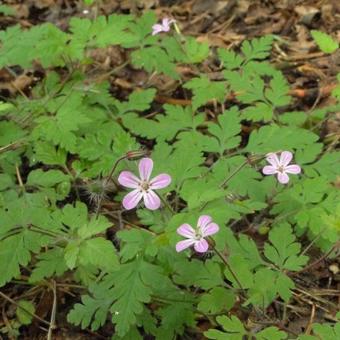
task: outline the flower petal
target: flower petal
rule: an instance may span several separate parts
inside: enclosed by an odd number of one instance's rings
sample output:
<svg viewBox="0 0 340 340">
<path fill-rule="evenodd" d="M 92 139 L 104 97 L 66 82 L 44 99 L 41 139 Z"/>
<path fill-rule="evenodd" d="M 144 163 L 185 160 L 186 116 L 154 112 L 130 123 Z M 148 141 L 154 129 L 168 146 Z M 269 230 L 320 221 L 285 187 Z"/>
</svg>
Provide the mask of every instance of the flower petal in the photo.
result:
<svg viewBox="0 0 340 340">
<path fill-rule="evenodd" d="M 125 209 L 129 210 L 135 208 L 139 202 L 142 198 L 143 194 L 141 193 L 139 189 L 136 189 L 132 191 L 125 196 L 122 203 Z"/>
<path fill-rule="evenodd" d="M 203 238 L 199 241 L 196 241 L 194 245 L 194 249 L 198 252 L 200 253 L 204 253 L 208 250 L 209 246 L 207 241 Z"/>
<path fill-rule="evenodd" d="M 186 239 L 188 240 L 183 240 L 178 242 L 176 245 L 176 251 L 178 252 L 182 251 L 187 248 L 189 247 L 195 243 L 195 241 L 191 239 Z"/>
<path fill-rule="evenodd" d="M 198 220 L 197 226 L 202 230 L 200 231 L 202 231 L 204 227 L 212 221 L 212 217 L 207 215 L 201 215 Z"/>
<path fill-rule="evenodd" d="M 294 165 L 289 165 L 285 167 L 285 172 L 293 174 L 299 174 L 301 171 L 301 167 L 298 165 L 292 164 Z"/>
<path fill-rule="evenodd" d="M 163 26 L 159 24 L 156 24 L 152 26 L 152 35 L 155 35 L 163 31 Z"/>
<path fill-rule="evenodd" d="M 287 184 L 289 181 L 289 176 L 284 172 L 278 172 L 277 174 L 277 178 L 279 182 L 283 184 Z"/>
<path fill-rule="evenodd" d="M 189 224 L 185 223 L 186 224 L 182 224 L 177 230 L 177 232 L 178 234 L 187 238 L 193 238 L 195 235 L 195 231 Z"/>
<path fill-rule="evenodd" d="M 171 182 L 171 177 L 167 174 L 160 174 L 152 179 L 149 184 L 151 189 L 161 189 L 167 187 Z"/>
<path fill-rule="evenodd" d="M 148 158 L 144 158 L 140 160 L 139 165 L 139 172 L 141 180 L 146 181 L 148 181 L 152 172 L 153 167 L 153 163 L 152 159 Z"/>
<path fill-rule="evenodd" d="M 160 199 L 156 193 L 152 190 L 149 189 L 148 191 L 143 193 L 144 205 L 145 203 L 146 208 L 150 209 L 151 210 L 155 210 L 159 208 L 160 206 Z"/>
<path fill-rule="evenodd" d="M 263 174 L 267 175 L 271 175 L 276 173 L 277 171 L 275 167 L 271 165 L 269 166 L 265 166 L 262 170 Z"/>
<path fill-rule="evenodd" d="M 269 163 L 276 168 L 279 167 L 280 163 L 279 164 L 279 159 L 275 153 L 269 153 L 268 155 L 267 153 L 266 159 L 268 163 Z"/>
<path fill-rule="evenodd" d="M 122 171 L 119 176 L 118 178 L 118 182 L 123 186 L 128 188 L 132 188 L 134 189 L 138 188 L 140 181 L 132 172 L 128 171 Z"/>
<path fill-rule="evenodd" d="M 280 164 L 285 167 L 286 166 L 290 163 L 293 157 L 293 154 L 291 152 L 287 151 L 283 151 L 280 156 Z"/>
<path fill-rule="evenodd" d="M 215 223 L 210 223 L 201 228 L 203 238 L 204 237 L 209 236 L 214 234 L 218 232 L 219 230 L 219 226 Z"/>
</svg>

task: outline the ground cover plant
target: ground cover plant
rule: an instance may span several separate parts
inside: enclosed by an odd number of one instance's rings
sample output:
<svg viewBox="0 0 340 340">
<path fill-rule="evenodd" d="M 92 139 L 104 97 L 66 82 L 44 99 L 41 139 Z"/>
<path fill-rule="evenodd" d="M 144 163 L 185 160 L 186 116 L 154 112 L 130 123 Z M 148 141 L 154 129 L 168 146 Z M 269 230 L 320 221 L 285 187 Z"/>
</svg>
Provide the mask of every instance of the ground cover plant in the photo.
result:
<svg viewBox="0 0 340 340">
<path fill-rule="evenodd" d="M 283 53 L 288 43 L 277 34 L 263 34 L 227 47 L 218 47 L 182 32 L 180 21 L 173 16 L 158 16 L 151 10 L 128 14 L 118 11 L 109 15 L 100 15 L 96 1 L 84 1 L 84 11 L 97 10 L 91 18 L 73 14 L 64 28 L 46 21 L 31 26 L 9 25 L 0 32 L 0 66 L 3 72 L 14 79 L 2 94 L 0 107 L 0 294 L 3 320 L 0 324 L 0 332 L 8 338 L 71 337 L 77 332 L 84 338 L 113 339 L 301 339 L 339 339 L 340 335 L 338 256 L 339 252 L 340 212 L 339 171 L 340 167 L 339 130 L 327 132 L 324 125 L 340 111 L 340 87 L 337 82 L 328 87 L 328 102 L 320 106 L 324 93 L 321 89 L 307 110 L 299 101 L 306 93 L 292 89 L 284 69 L 270 61 L 275 49 Z M 312 28 L 308 33 L 316 52 L 333 60 L 339 52 L 339 44 L 333 36 Z M 23 87 L 15 80 L 29 75 L 34 79 Z M 11 17 L 13 8 L 3 5 L 0 9 L 4 17 Z M 116 65 L 108 63 L 110 52 Z M 296 323 L 301 317 L 304 323 L 297 328 Z"/>
</svg>

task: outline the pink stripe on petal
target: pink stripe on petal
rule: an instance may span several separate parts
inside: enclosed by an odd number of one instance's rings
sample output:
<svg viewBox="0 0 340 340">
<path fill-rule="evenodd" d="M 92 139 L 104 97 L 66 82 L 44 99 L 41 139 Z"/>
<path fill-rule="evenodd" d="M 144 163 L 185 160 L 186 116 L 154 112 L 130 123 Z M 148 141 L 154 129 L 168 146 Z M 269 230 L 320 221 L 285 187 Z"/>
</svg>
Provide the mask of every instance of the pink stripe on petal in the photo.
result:
<svg viewBox="0 0 340 340">
<path fill-rule="evenodd" d="M 279 162 L 279 160 L 276 154 L 274 153 L 269 153 L 266 158 L 267 162 L 271 164 L 272 166 L 277 167 L 280 165 Z"/>
<path fill-rule="evenodd" d="M 199 240 L 201 241 L 196 241 L 194 245 L 194 249 L 198 252 L 200 253 L 204 253 L 208 250 L 209 246 L 207 241 L 204 239 Z"/>
<path fill-rule="evenodd" d="M 201 215 L 198 220 L 197 226 L 202 230 L 205 226 L 211 222 L 212 220 L 211 216 L 205 215 Z"/>
<path fill-rule="evenodd" d="M 167 174 L 160 174 L 152 179 L 150 182 L 150 188 L 153 189 L 161 189 L 167 187 L 171 182 L 171 177 Z"/>
<path fill-rule="evenodd" d="M 140 178 L 145 181 L 148 181 L 152 172 L 153 167 L 153 163 L 152 159 L 148 158 L 144 158 L 140 160 L 139 165 L 139 170 Z"/>
<path fill-rule="evenodd" d="M 140 182 L 140 181 L 134 174 L 129 171 L 122 171 L 119 176 L 118 178 L 118 182 L 123 186 L 128 188 L 132 188 L 134 189 L 138 187 Z"/>
<path fill-rule="evenodd" d="M 151 210 L 155 210 L 159 208 L 160 206 L 160 199 L 155 192 L 149 189 L 148 192 L 143 194 L 144 201 L 145 207 Z"/>
<path fill-rule="evenodd" d="M 301 169 L 299 165 L 289 165 L 285 167 L 285 171 L 288 173 L 295 174 L 299 174 L 301 171 Z"/>
<path fill-rule="evenodd" d="M 279 182 L 283 184 L 287 184 L 289 181 L 289 176 L 285 173 L 278 172 L 277 177 Z"/>
<path fill-rule="evenodd" d="M 182 224 L 177 230 L 177 232 L 178 234 L 187 238 L 193 238 L 195 235 L 195 231 L 189 224 L 185 223 L 186 224 Z"/>
<path fill-rule="evenodd" d="M 219 230 L 219 226 L 215 223 L 210 223 L 203 228 L 201 228 L 203 238 L 204 237 L 209 236 L 214 234 L 218 232 Z"/>
<path fill-rule="evenodd" d="M 139 202 L 142 198 L 143 195 L 142 194 L 138 189 L 136 189 L 127 194 L 124 198 L 122 203 L 125 209 L 129 210 L 135 208 Z"/>
<path fill-rule="evenodd" d="M 265 166 L 262 170 L 263 174 L 267 175 L 271 175 L 276 173 L 277 171 L 275 167 L 270 165 L 271 166 Z"/>
<path fill-rule="evenodd" d="M 188 239 L 189 240 L 185 240 L 179 241 L 176 245 L 176 251 L 179 252 L 180 252 L 194 244 L 195 242 L 194 240 Z"/>
<path fill-rule="evenodd" d="M 287 151 L 283 151 L 280 156 L 280 164 L 284 166 L 288 165 L 291 161 L 293 157 L 293 154 L 291 152 Z"/>
</svg>

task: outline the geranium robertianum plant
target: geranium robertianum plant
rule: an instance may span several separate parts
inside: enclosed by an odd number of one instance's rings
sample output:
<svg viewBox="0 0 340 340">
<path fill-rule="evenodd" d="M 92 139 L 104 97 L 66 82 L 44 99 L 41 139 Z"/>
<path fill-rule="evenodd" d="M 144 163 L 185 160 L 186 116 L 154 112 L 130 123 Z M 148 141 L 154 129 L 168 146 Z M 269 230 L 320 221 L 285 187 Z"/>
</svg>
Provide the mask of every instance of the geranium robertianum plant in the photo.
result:
<svg viewBox="0 0 340 340">
<path fill-rule="evenodd" d="M 24 30 L 15 25 L 0 33 L 1 48 L 0 67 L 29 69 L 38 63 L 46 75 L 27 95 L 20 94 L 9 103 L 0 103 L 0 286 L 19 281 L 56 290 L 67 279 L 83 289 L 81 297 L 68 314 L 68 322 L 97 331 L 109 321 L 114 325 L 114 339 L 141 339 L 147 335 L 158 339 L 193 338 L 195 333 L 204 333 L 207 338 L 216 339 L 234 338 L 283 339 L 289 335 L 283 331 L 283 324 L 271 319 L 268 310 L 274 304 L 283 316 L 292 300 L 298 273 L 308 269 L 308 252 L 312 247 L 334 257 L 339 236 L 339 191 L 336 186 L 340 160 L 336 139 L 329 142 L 321 137 L 320 128 L 327 114 L 339 110 L 339 104 L 306 112 L 293 112 L 289 86 L 282 72 L 268 62 L 274 36 L 265 36 L 242 42 L 235 51 L 227 48 L 213 49 L 191 37 L 181 35 L 176 21 L 164 17 L 159 25 L 153 13 L 147 13 L 138 18 L 128 15 L 100 16 L 93 20 L 73 17 L 66 32 L 51 24 L 40 25 Z M 121 49 L 128 59 L 109 73 L 115 77 L 126 64 L 132 69 L 143 69 L 149 76 L 148 81 L 123 99 L 112 91 L 106 76 L 90 81 L 94 62 L 91 52 L 111 46 Z M 159 73 L 171 78 L 188 98 L 183 105 L 161 104 L 152 80 Z M 316 339 L 326 332 L 337 335 L 338 326 L 316 325 L 308 339 Z M 212 79 L 201 64 L 218 60 L 220 78 Z M 241 322 L 255 315 L 271 320 L 266 327 L 253 327 L 257 320 Z M 94 200 L 88 200 L 98 179 L 103 192 Z M 195 69 L 190 79 L 180 73 L 180 64 Z M 21 302 L 34 315 L 36 306 L 34 300 Z M 245 124 L 254 124 L 254 129 L 246 134 Z M 206 322 L 205 332 L 198 326 Z M 141 150 L 141 143 L 150 147 Z"/>
</svg>

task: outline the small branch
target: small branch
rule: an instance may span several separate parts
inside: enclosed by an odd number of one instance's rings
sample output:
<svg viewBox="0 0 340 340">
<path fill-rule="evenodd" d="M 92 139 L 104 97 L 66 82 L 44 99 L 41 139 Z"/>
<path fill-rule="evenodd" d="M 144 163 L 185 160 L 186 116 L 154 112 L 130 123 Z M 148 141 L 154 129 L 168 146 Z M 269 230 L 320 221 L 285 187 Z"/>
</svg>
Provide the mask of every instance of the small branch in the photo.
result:
<svg viewBox="0 0 340 340">
<path fill-rule="evenodd" d="M 25 192 L 25 187 L 22 180 L 21 176 L 20 171 L 17 164 L 15 166 L 17 179 L 20 187 L 21 187 L 22 191 Z"/>
<path fill-rule="evenodd" d="M 52 334 L 53 330 L 56 328 L 55 321 L 56 317 L 57 299 L 56 287 L 56 283 L 53 279 L 52 282 L 53 300 L 53 302 L 51 314 L 50 323 L 47 336 L 47 340 L 52 340 Z"/>
<path fill-rule="evenodd" d="M 9 302 L 13 304 L 24 311 L 38 320 L 46 325 L 48 325 L 50 328 L 50 323 L 47 321 L 41 318 L 37 315 L 36 314 L 31 312 L 25 308 L 21 306 L 14 300 L 9 297 L 5 294 L 0 291 L 0 296 Z"/>
<path fill-rule="evenodd" d="M 307 270 L 308 270 L 318 264 L 324 260 L 338 247 L 339 247 L 339 244 L 335 244 L 331 249 L 317 260 L 310 264 L 298 271 L 294 273 L 291 274 L 295 275 L 298 274 Z"/>
</svg>

